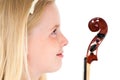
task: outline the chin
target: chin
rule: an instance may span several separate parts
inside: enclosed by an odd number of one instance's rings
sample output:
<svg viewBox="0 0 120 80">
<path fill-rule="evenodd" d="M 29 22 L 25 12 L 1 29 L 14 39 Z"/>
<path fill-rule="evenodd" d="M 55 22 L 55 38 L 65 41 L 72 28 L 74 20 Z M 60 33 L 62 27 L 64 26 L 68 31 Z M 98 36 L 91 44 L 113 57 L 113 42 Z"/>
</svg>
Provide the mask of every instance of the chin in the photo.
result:
<svg viewBox="0 0 120 80">
<path fill-rule="evenodd" d="M 51 67 L 53 68 L 49 68 L 48 72 L 51 73 L 51 72 L 55 72 L 59 70 L 60 70 L 60 69 L 62 65 L 59 65 L 55 66 Z"/>
</svg>

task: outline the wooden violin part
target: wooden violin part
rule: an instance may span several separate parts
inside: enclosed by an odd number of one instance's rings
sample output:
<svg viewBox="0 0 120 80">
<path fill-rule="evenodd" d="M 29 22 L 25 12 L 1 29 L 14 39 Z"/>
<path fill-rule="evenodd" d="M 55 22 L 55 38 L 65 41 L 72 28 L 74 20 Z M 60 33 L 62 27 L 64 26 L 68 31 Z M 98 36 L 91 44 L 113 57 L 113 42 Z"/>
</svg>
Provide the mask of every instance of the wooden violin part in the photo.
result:
<svg viewBox="0 0 120 80">
<path fill-rule="evenodd" d="M 90 74 L 90 65 L 92 61 L 97 61 L 98 59 L 97 55 L 98 49 L 99 46 L 105 37 L 107 33 L 108 29 L 108 28 L 107 24 L 105 20 L 99 17 L 94 17 L 96 18 L 91 19 L 88 24 L 89 29 L 93 32 L 97 32 L 98 31 L 97 35 L 93 38 L 88 47 L 86 57 L 84 59 L 84 80 L 91 80 L 89 78 L 91 77 L 89 76 Z"/>
</svg>

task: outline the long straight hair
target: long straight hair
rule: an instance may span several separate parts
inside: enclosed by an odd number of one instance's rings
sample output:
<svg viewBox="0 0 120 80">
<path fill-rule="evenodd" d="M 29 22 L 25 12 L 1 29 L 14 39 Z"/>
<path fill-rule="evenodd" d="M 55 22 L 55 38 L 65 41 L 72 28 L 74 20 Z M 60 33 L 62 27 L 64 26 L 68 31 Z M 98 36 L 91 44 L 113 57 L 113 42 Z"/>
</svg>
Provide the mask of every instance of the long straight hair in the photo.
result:
<svg viewBox="0 0 120 80">
<path fill-rule="evenodd" d="M 23 75 L 24 76 L 27 77 L 29 76 L 27 56 L 27 39 L 29 31 L 37 24 L 40 19 L 40 16 L 45 6 L 50 3 L 54 2 L 54 0 L 39 0 L 37 3 L 33 14 L 30 14 L 29 11 L 31 7 L 33 0 L 0 0 L 0 80 L 22 80 Z M 44 80 L 45 79 L 43 75 L 40 80 Z"/>
</svg>

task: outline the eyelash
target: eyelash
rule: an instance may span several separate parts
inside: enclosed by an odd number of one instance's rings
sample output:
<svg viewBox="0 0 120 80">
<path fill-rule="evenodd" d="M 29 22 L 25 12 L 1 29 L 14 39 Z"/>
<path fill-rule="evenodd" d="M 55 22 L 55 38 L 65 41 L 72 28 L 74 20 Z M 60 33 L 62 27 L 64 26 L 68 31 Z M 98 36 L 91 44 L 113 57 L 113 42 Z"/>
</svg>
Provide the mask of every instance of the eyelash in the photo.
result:
<svg viewBox="0 0 120 80">
<path fill-rule="evenodd" d="M 57 29 L 53 29 L 55 30 L 52 32 L 56 33 Z"/>
<path fill-rule="evenodd" d="M 52 31 L 52 35 L 56 35 L 57 33 L 57 29 L 55 29 Z"/>
</svg>

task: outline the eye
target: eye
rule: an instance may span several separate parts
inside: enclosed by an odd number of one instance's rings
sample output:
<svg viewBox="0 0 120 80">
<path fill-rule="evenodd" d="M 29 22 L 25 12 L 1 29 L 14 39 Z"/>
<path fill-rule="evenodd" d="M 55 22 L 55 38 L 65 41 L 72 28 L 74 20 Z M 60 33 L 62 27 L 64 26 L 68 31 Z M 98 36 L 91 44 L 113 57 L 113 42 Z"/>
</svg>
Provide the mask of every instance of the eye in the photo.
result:
<svg viewBox="0 0 120 80">
<path fill-rule="evenodd" d="M 57 33 L 57 29 L 55 29 L 52 31 L 52 35 L 58 34 Z"/>
<path fill-rule="evenodd" d="M 59 34 L 60 30 L 59 25 L 55 25 L 52 30 L 50 35 L 53 37 L 57 37 Z"/>
<path fill-rule="evenodd" d="M 56 37 L 57 35 L 57 29 L 54 29 L 51 34 L 52 37 Z"/>
</svg>

